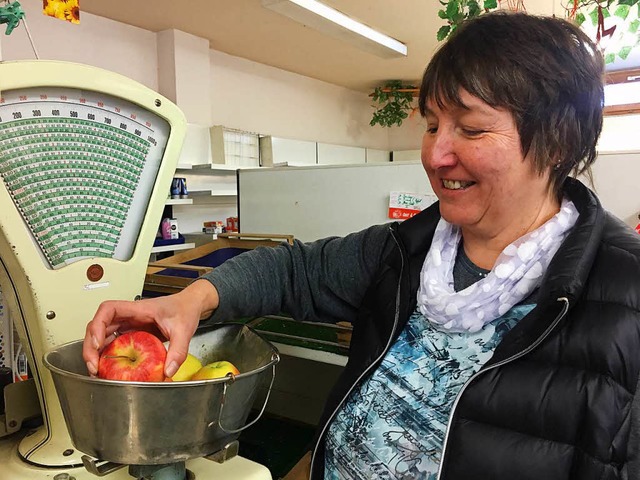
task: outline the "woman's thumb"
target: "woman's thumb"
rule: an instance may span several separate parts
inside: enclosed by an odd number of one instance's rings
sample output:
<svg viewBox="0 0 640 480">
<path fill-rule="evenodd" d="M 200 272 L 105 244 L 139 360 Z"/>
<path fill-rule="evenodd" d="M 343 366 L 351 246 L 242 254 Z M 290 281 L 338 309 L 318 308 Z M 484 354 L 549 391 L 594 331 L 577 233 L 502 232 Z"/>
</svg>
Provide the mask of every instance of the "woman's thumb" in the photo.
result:
<svg viewBox="0 0 640 480">
<path fill-rule="evenodd" d="M 187 356 L 190 339 L 184 335 L 174 334 L 170 340 L 167 355 L 165 362 L 165 376 L 170 378 L 173 377 Z"/>
</svg>

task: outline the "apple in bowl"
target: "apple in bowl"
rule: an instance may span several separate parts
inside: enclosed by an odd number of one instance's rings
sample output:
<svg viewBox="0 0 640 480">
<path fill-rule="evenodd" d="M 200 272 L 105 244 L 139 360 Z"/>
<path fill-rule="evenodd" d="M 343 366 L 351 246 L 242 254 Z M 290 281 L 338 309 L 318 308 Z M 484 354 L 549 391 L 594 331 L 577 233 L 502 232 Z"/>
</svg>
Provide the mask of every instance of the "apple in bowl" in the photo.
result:
<svg viewBox="0 0 640 480">
<path fill-rule="evenodd" d="M 191 354 L 187 354 L 187 358 L 185 360 L 180 366 L 176 373 L 171 377 L 171 381 L 176 382 L 187 381 L 191 379 L 194 374 L 200 370 L 203 366 L 198 358 Z"/>
<path fill-rule="evenodd" d="M 128 381 L 151 382 L 161 382 L 165 380 L 164 367 L 167 351 L 160 339 L 150 333 L 143 331 L 131 331 L 123 334 L 115 338 L 102 352 L 99 359 L 98 372 L 98 377 L 102 379 Z"/>
<path fill-rule="evenodd" d="M 194 381 L 199 380 L 204 380 L 224 377 L 230 374 L 237 375 L 241 372 L 229 361 L 217 361 L 205 365 L 192 376 L 190 380 Z"/>
</svg>

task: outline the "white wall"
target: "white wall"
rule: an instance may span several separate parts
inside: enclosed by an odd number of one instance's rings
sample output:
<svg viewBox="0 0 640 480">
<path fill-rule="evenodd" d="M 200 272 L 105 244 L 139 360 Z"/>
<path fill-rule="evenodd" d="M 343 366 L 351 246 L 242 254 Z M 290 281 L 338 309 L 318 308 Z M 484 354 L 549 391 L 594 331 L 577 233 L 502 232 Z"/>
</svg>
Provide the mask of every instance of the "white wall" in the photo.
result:
<svg viewBox="0 0 640 480">
<path fill-rule="evenodd" d="M 191 123 L 201 123 L 202 118 L 211 118 L 211 124 L 220 124 L 233 128 L 288 138 L 386 150 L 419 148 L 421 134 L 415 136 L 409 119 L 401 128 L 370 127 L 369 122 L 373 113 L 370 97 L 366 94 L 211 50 L 209 61 L 211 91 L 210 110 L 205 113 L 195 111 L 192 100 L 183 106 Z M 160 89 L 158 78 L 158 38 L 156 33 L 83 12 L 81 23 L 76 25 L 42 15 L 40 2 L 23 2 L 28 22 L 40 58 L 84 63 L 111 70 L 129 77 L 169 97 L 174 96 Z M 21 25 L 9 36 L 1 36 L 3 60 L 33 59 L 34 55 L 24 29 Z M 198 82 L 197 90 L 201 90 L 204 81 L 199 53 L 190 56 L 184 49 L 187 42 L 176 46 L 190 65 L 186 70 L 181 64 L 182 75 L 173 89 L 188 88 L 188 82 Z M 197 78 L 187 72 L 198 69 Z M 181 38 L 185 36 L 182 31 L 177 33 Z"/>
<path fill-rule="evenodd" d="M 350 146 L 357 146 L 389 150 L 389 129 L 369 126 L 373 110 L 368 95 L 331 84 L 212 50 L 211 54 L 212 124 L 221 124 L 229 127 L 286 138 Z"/>
<path fill-rule="evenodd" d="M 156 49 L 156 37 L 155 33 L 83 12 L 81 23 L 77 25 L 42 15 L 42 2 L 34 1 L 20 2 L 26 14 L 29 28 L 37 50 L 41 59 L 68 61 L 88 64 L 119 73 L 135 80 L 157 91 L 158 87 L 157 74 L 158 67 Z M 4 36 L 4 25 L 0 34 L 3 60 L 19 60 L 35 58 L 24 27 L 20 25 L 10 36 Z"/>
<path fill-rule="evenodd" d="M 598 144 L 598 149 L 600 153 L 610 152 L 633 151 L 640 152 L 640 117 L 639 113 L 634 115 L 626 115 L 608 116 L 604 118 L 603 129 Z"/>
<path fill-rule="evenodd" d="M 594 183 L 593 187 L 604 208 L 608 210 L 632 227 L 638 225 L 638 215 L 640 211 L 640 189 L 637 182 L 640 177 L 640 150 L 633 153 L 601 153 L 592 168 Z"/>
<path fill-rule="evenodd" d="M 161 93 L 171 99 L 181 108 L 189 123 L 211 126 L 210 109 L 211 100 L 210 92 L 209 41 L 205 39 L 174 29 L 158 32 L 158 40 L 159 84 Z"/>
<path fill-rule="evenodd" d="M 640 211 L 640 188 L 638 184 L 640 177 L 640 136 L 638 132 L 640 128 L 640 114 L 605 117 L 601 136 L 598 143 L 599 156 L 592 169 L 595 189 L 604 207 L 616 215 L 631 226 L 637 225 Z"/>
</svg>

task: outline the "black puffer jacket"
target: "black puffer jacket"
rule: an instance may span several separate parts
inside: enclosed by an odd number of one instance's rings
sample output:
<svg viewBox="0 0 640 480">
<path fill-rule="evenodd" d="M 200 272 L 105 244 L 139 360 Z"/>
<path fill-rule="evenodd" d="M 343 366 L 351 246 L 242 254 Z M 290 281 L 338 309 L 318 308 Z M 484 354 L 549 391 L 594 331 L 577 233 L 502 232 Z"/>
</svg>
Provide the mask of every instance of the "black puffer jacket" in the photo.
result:
<svg viewBox="0 0 640 480">
<path fill-rule="evenodd" d="M 630 432 L 640 410 L 640 399 L 635 396 L 640 370 L 640 236 L 602 209 L 596 197 L 579 182 L 569 179 L 564 189 L 581 213 L 577 223 L 549 267 L 540 290 L 538 306 L 504 337 L 490 361 L 468 382 L 456 401 L 447 434 L 440 476 L 442 480 L 582 480 L 639 479 L 637 425 L 630 441 Z M 332 394 L 322 419 L 325 426 L 353 386 L 369 375 L 400 332 L 415 308 L 419 273 L 439 217 L 435 207 L 394 228 L 396 243 L 390 248 L 377 278 L 367 294 L 354 329 L 349 364 Z M 322 478 L 323 465 L 321 440 L 314 454 L 312 479 Z"/>
<path fill-rule="evenodd" d="M 446 437 L 440 475 L 441 480 L 583 480 L 640 479 L 640 395 L 635 396 L 640 370 L 640 236 L 603 210 L 594 194 L 576 180 L 567 179 L 564 193 L 574 202 L 581 216 L 551 263 L 539 291 L 537 307 L 504 337 L 490 361 L 468 381 L 455 402 Z M 312 479 L 323 479 L 324 458 L 323 445 L 327 426 L 348 394 L 373 372 L 403 328 L 415 308 L 419 274 L 439 218 L 437 204 L 402 224 L 374 227 L 346 237 L 270 249 L 259 249 L 237 257 L 206 275 L 220 293 L 220 305 L 212 321 L 242 316 L 287 312 L 297 319 L 329 321 L 352 320 L 354 327 L 348 364 L 331 394 L 322 419 L 312 459 Z"/>
</svg>

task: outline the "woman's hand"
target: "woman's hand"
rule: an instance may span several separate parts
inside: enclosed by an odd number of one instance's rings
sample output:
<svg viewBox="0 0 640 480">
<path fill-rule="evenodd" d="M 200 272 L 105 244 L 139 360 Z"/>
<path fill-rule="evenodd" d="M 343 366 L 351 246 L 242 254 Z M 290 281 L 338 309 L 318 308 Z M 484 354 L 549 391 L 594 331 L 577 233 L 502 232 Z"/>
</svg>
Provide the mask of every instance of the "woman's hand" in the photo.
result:
<svg viewBox="0 0 640 480">
<path fill-rule="evenodd" d="M 208 280 L 194 282 L 179 293 L 167 296 L 137 301 L 107 301 L 102 303 L 91 321 L 87 324 L 83 348 L 83 356 L 90 374 L 96 375 L 98 370 L 99 351 L 114 338 L 117 331 L 157 329 L 170 342 L 165 365 L 165 377 L 172 377 L 187 356 L 189 343 L 196 330 L 200 320 L 209 317 L 217 307 L 219 302 L 217 290 Z"/>
</svg>

